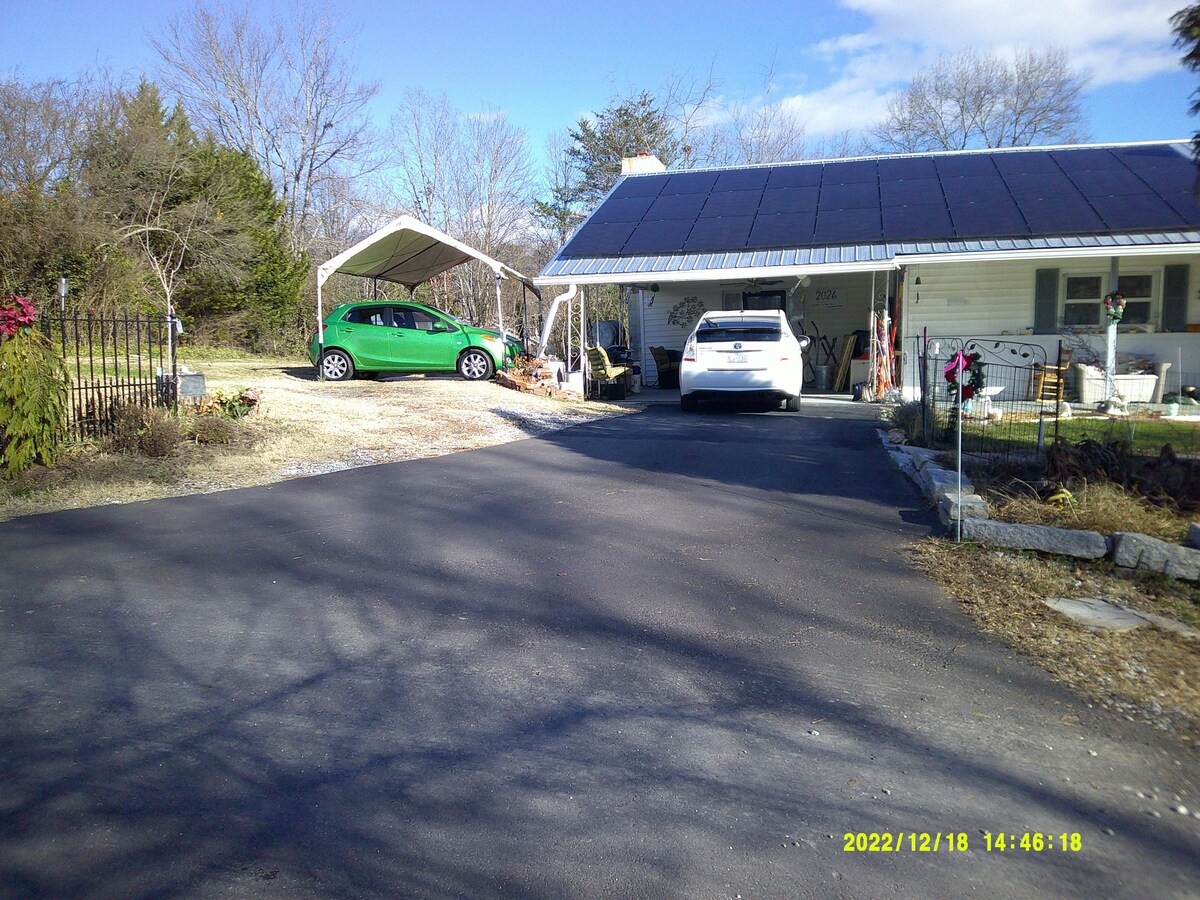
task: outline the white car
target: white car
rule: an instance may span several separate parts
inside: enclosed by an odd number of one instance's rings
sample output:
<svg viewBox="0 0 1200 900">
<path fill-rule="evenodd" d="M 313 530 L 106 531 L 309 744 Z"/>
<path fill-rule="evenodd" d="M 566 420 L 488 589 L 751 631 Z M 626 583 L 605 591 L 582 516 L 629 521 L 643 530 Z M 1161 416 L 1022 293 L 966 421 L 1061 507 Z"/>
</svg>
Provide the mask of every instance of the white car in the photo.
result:
<svg viewBox="0 0 1200 900">
<path fill-rule="evenodd" d="M 702 315 L 685 346 L 679 372 L 682 410 L 695 411 L 701 400 L 725 397 L 761 397 L 784 401 L 786 410 L 798 412 L 803 380 L 803 352 L 810 340 L 806 337 L 796 338 L 784 314 L 781 310 L 748 310 L 744 311 L 709 311 Z"/>
</svg>

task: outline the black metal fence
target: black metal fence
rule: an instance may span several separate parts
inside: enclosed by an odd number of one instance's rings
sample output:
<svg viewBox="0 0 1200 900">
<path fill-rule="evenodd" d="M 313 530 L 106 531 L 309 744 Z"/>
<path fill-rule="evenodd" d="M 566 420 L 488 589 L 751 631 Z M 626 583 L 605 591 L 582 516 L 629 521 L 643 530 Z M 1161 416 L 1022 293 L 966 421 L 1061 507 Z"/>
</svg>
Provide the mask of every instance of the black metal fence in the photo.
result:
<svg viewBox="0 0 1200 900">
<path fill-rule="evenodd" d="M 62 314 L 49 313 L 39 317 L 43 331 L 60 349 L 70 377 L 68 428 L 71 435 L 82 439 L 113 434 L 118 409 L 124 405 L 156 405 L 174 408 L 177 403 L 174 322 L 163 317 Z"/>
<path fill-rule="evenodd" d="M 923 341 L 920 354 L 922 432 L 927 446 L 948 449 L 956 448 L 961 417 L 963 453 L 984 456 L 994 460 L 1035 461 L 1058 433 L 1061 394 L 1046 390 L 1045 379 L 1055 366 L 1047 367 L 1047 353 L 1041 345 L 979 338 L 942 338 Z M 957 386 L 961 385 L 963 392 L 961 401 Z"/>
</svg>

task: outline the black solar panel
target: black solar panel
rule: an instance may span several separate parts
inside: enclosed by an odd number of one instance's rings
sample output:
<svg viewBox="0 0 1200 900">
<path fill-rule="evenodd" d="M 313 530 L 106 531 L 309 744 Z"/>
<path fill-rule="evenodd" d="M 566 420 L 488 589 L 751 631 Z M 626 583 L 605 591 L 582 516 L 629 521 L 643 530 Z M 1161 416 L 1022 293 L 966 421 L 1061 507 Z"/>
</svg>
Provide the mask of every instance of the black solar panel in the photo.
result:
<svg viewBox="0 0 1200 900">
<path fill-rule="evenodd" d="M 1200 202 L 1194 192 L 1173 191 L 1162 194 L 1164 201 L 1173 209 L 1182 215 L 1189 224 L 1188 227 L 1200 229 Z"/>
<path fill-rule="evenodd" d="M 753 216 L 757 211 L 764 191 L 760 190 L 716 191 L 709 195 L 700 214 L 702 218 L 710 218 L 720 216 L 743 215 Z"/>
<path fill-rule="evenodd" d="M 612 254 L 635 255 L 677 253 L 682 251 L 693 224 L 693 219 L 682 221 L 662 221 L 642 222 L 624 242 L 624 246 Z"/>
<path fill-rule="evenodd" d="M 1079 191 L 1061 171 L 1034 174 L 1020 173 L 1008 173 L 1005 177 L 1009 190 L 1019 203 L 1028 198 L 1050 198 L 1067 196 L 1078 197 Z"/>
<path fill-rule="evenodd" d="M 1102 197 L 1092 198 L 1092 204 L 1110 229 L 1120 231 L 1144 229 L 1148 227 L 1169 228 L 1181 228 L 1186 226 L 1186 221 L 1159 194 L 1147 193 L 1146 194 Z"/>
<path fill-rule="evenodd" d="M 891 207 L 883 209 L 883 229 L 889 240 L 912 240 L 945 238 L 947 234 L 953 234 L 951 221 L 945 203 L 916 205 L 904 207 Z"/>
<path fill-rule="evenodd" d="M 823 186 L 833 184 L 850 184 L 866 182 L 878 182 L 877 162 L 873 160 L 861 160 L 842 162 L 837 161 L 824 163 Z"/>
<path fill-rule="evenodd" d="M 596 223 L 592 220 L 585 224 L 563 249 L 562 254 L 569 256 L 586 256 L 619 254 L 626 241 L 633 232 L 636 225 L 628 223 L 609 224 L 605 223 Z"/>
<path fill-rule="evenodd" d="M 940 181 L 936 178 L 892 181 L 881 180 L 880 186 L 884 207 L 892 207 L 926 203 L 945 203 Z"/>
<path fill-rule="evenodd" d="M 654 201 L 652 197 L 632 197 L 612 198 L 597 209 L 592 217 L 591 221 L 595 223 L 630 222 L 636 223 L 642 219 Z"/>
<path fill-rule="evenodd" d="M 664 184 L 664 179 L 650 176 L 642 176 L 640 177 L 627 177 L 619 183 L 613 192 L 610 199 L 637 197 L 654 197 L 660 192 Z"/>
<path fill-rule="evenodd" d="M 768 189 L 762 193 L 762 199 L 758 209 L 759 215 L 768 215 L 780 213 L 791 213 L 800 210 L 815 210 L 819 193 L 819 186 L 812 186 L 788 188 L 776 190 Z"/>
<path fill-rule="evenodd" d="M 1069 176 L 1073 182 L 1085 196 L 1108 196 L 1142 194 L 1150 190 L 1146 182 L 1123 167 L 1119 169 L 1096 171 L 1086 171 L 1070 172 Z"/>
<path fill-rule="evenodd" d="M 796 164 L 769 168 L 767 189 L 774 189 L 820 185 L 822 177 L 823 166 L 818 164 Z"/>
<path fill-rule="evenodd" d="M 720 250 L 739 250 L 745 247 L 754 223 L 754 216 L 727 216 L 721 218 L 701 219 L 696 222 L 685 242 L 684 247 L 685 251 Z"/>
<path fill-rule="evenodd" d="M 691 194 L 706 194 L 712 190 L 718 176 L 716 172 L 688 172 L 668 175 L 666 183 L 661 190 L 662 195 Z"/>
<path fill-rule="evenodd" d="M 849 210 L 822 210 L 818 213 L 814 235 L 814 242 L 820 244 L 859 243 L 877 242 L 882 239 L 881 211 L 877 207 L 873 209 Z"/>
<path fill-rule="evenodd" d="M 1018 151 L 993 155 L 992 158 L 997 168 L 1006 176 L 1013 174 L 1034 174 L 1057 173 L 1062 170 L 1049 155 L 1041 151 Z"/>
<path fill-rule="evenodd" d="M 947 178 L 973 176 L 994 176 L 997 172 L 996 167 L 990 156 L 970 154 L 971 155 L 948 154 L 944 156 L 938 156 L 934 158 L 935 167 L 940 177 Z"/>
<path fill-rule="evenodd" d="M 706 194 L 689 194 L 661 195 L 655 200 L 645 215 L 645 219 L 658 221 L 665 220 L 693 219 L 699 214 L 707 198 Z"/>
<path fill-rule="evenodd" d="M 976 202 L 1012 203 L 1012 196 L 1007 184 L 993 169 L 992 174 L 941 178 L 941 184 L 948 203 L 952 207 L 957 204 Z"/>
<path fill-rule="evenodd" d="M 1082 196 L 1077 195 L 1073 197 L 1059 197 L 1028 199 L 1020 201 L 1020 208 L 1033 233 L 1051 235 L 1102 232 L 1106 230 L 1104 223 Z"/>
<path fill-rule="evenodd" d="M 1050 153 L 1050 157 L 1065 171 L 1071 174 L 1079 172 L 1122 171 L 1127 169 L 1110 149 L 1077 149 L 1057 151 Z"/>
<path fill-rule="evenodd" d="M 1190 157 L 1162 144 L 1153 146 L 981 152 L 815 163 L 626 177 L 562 251 L 564 257 L 618 256 L 774 249 L 903 241 L 983 240 L 1027 236 L 1200 229 L 1200 203 L 1194 194 L 1198 166 Z"/>
<path fill-rule="evenodd" d="M 754 168 L 753 169 L 733 170 L 720 173 L 715 184 L 715 191 L 756 190 L 760 191 L 766 186 L 770 168 Z"/>
<path fill-rule="evenodd" d="M 756 218 L 748 242 L 749 247 L 759 249 L 777 247 L 781 248 L 803 246 L 812 243 L 816 217 L 814 212 L 800 212 L 802 213 L 765 215 L 760 213 Z"/>
<path fill-rule="evenodd" d="M 1151 189 L 1163 193 L 1175 192 L 1182 188 L 1194 191 L 1198 174 L 1196 168 L 1179 170 L 1172 167 L 1144 169 L 1136 173 Z"/>
<path fill-rule="evenodd" d="M 903 157 L 901 158 L 886 158 L 878 160 L 878 174 L 881 181 L 889 181 L 927 179 L 937 178 L 937 170 L 933 159 L 929 157 Z"/>
<path fill-rule="evenodd" d="M 879 185 L 873 181 L 847 184 L 822 184 L 819 205 L 821 211 L 828 209 L 854 209 L 879 208 Z"/>
<path fill-rule="evenodd" d="M 964 240 L 999 237 L 1025 236 L 1029 234 L 1029 228 L 1017 205 L 1009 199 L 1001 202 L 969 202 L 951 206 L 950 211 L 956 237 Z"/>
</svg>

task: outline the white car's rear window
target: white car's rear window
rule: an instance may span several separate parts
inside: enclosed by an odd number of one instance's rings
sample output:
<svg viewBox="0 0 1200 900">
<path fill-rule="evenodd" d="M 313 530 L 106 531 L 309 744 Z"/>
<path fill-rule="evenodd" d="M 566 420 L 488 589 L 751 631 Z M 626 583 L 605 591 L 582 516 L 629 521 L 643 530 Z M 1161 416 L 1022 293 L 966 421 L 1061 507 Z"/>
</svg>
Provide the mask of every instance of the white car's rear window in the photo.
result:
<svg viewBox="0 0 1200 900">
<path fill-rule="evenodd" d="M 780 323 L 767 320 L 758 321 L 740 319 L 731 321 L 712 320 L 701 323 L 696 332 L 697 343 L 758 342 L 777 342 L 781 340 Z"/>
</svg>

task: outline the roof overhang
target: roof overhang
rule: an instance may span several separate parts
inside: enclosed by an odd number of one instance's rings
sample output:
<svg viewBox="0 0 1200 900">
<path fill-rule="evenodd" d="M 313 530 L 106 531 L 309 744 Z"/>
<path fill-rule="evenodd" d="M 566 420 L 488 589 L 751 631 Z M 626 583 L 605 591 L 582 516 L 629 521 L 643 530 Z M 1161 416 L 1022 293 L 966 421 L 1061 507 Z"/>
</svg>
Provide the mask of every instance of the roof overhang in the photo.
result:
<svg viewBox="0 0 1200 900">
<path fill-rule="evenodd" d="M 510 267 L 430 226 L 408 216 L 400 216 L 365 239 L 317 267 L 317 286 L 323 285 L 334 272 L 377 279 L 403 285 L 411 290 L 444 272 L 466 262 L 474 260 L 484 263 L 500 277 L 517 279 L 532 289 L 537 290 L 533 281 Z"/>
<path fill-rule="evenodd" d="M 687 254 L 653 257 L 555 259 L 534 282 L 541 286 L 662 283 L 709 283 L 741 279 L 798 277 L 858 272 L 885 271 L 916 264 L 969 264 L 977 262 L 1129 256 L 1157 256 L 1200 252 L 1200 231 L 1150 234 L 1096 235 L 980 241 L 895 244 L 793 249 L 751 253 Z"/>
</svg>

